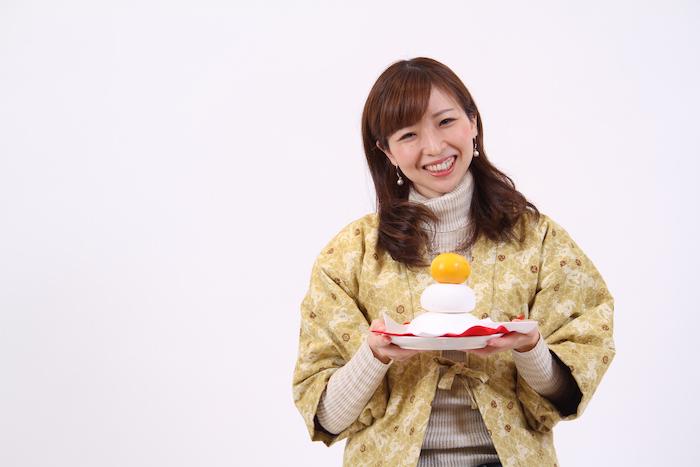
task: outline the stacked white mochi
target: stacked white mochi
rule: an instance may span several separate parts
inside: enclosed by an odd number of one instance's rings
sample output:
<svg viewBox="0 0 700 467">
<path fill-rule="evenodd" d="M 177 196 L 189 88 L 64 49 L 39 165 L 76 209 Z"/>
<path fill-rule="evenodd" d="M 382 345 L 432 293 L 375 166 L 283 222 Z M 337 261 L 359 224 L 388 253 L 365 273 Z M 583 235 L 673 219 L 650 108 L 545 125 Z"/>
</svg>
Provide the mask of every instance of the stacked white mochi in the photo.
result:
<svg viewBox="0 0 700 467">
<path fill-rule="evenodd" d="M 423 292 L 420 299 L 421 306 L 425 312 L 413 319 L 407 328 L 411 334 L 421 337 L 438 337 L 448 335 L 459 335 L 471 327 L 484 323 L 469 313 L 474 309 L 476 302 L 474 291 L 465 283 L 471 271 L 470 265 L 464 257 L 455 253 L 443 253 L 434 259 L 431 265 L 431 274 L 438 283 L 429 285 Z"/>
</svg>

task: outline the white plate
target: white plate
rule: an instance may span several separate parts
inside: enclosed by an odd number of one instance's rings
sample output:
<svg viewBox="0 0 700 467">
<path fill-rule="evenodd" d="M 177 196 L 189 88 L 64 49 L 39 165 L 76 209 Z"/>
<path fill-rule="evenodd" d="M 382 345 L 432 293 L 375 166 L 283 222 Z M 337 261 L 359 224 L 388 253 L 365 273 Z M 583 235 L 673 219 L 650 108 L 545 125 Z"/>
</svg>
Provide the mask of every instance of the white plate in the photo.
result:
<svg viewBox="0 0 700 467">
<path fill-rule="evenodd" d="M 484 348 L 490 339 L 502 336 L 504 334 L 491 334 L 493 335 L 481 336 L 459 337 L 428 337 L 406 336 L 391 336 L 392 342 L 398 346 L 405 349 L 424 350 L 464 350 Z"/>
</svg>

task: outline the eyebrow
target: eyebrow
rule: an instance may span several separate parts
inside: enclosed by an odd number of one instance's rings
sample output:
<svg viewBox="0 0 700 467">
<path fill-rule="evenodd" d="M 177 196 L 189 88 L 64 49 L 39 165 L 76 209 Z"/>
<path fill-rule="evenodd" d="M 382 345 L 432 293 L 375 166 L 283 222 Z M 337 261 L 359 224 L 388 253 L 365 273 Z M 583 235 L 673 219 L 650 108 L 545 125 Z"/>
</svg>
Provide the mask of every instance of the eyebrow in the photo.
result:
<svg viewBox="0 0 700 467">
<path fill-rule="evenodd" d="M 454 108 L 448 108 L 450 109 L 446 109 L 439 111 L 432 115 L 433 119 L 434 118 L 444 113 L 454 110 Z M 403 136 L 399 136 L 400 139 Z"/>
<path fill-rule="evenodd" d="M 436 117 L 441 114 L 455 109 L 451 108 L 450 108 L 448 109 L 442 110 L 434 114 L 433 114 L 432 118 Z"/>
</svg>

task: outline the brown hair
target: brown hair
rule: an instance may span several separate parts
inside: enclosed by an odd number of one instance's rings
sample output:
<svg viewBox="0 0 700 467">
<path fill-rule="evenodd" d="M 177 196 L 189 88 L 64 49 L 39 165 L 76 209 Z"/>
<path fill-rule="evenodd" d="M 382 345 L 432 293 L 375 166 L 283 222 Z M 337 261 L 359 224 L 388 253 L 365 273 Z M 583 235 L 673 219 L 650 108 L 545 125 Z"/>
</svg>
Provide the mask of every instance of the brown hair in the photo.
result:
<svg viewBox="0 0 700 467">
<path fill-rule="evenodd" d="M 466 87 L 453 71 L 441 63 L 429 58 L 420 57 L 394 63 L 381 74 L 369 93 L 362 115 L 362 133 L 364 150 L 376 191 L 379 220 L 378 248 L 385 250 L 396 260 L 411 266 L 426 266 L 424 256 L 430 240 L 429 234 L 420 225 L 424 223 L 429 225 L 437 220 L 434 214 L 424 206 L 408 201 L 410 179 L 402 187 L 396 184 L 396 169 L 383 152 L 376 145 L 376 141 L 384 148 L 388 148 L 388 138 L 396 131 L 419 121 L 427 109 L 432 85 L 438 87 L 457 101 L 470 119 L 476 119 L 478 132 L 475 142 L 480 155 L 472 159 L 469 169 L 473 173 L 474 187 L 469 215 L 471 228 L 461 246 L 470 247 L 482 235 L 497 241 L 524 241 L 524 224 L 518 233 L 516 227 L 523 215 L 530 213 L 538 220 L 540 211 L 516 189 L 512 179 L 491 164 L 484 149 L 482 120 L 475 103 Z"/>
</svg>

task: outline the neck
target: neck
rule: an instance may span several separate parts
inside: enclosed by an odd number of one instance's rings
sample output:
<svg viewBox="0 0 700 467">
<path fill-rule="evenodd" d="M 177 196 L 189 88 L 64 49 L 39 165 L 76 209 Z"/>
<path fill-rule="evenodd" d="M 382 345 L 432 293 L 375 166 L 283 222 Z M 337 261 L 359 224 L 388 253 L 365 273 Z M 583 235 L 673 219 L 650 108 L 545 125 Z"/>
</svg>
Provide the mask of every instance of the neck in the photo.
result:
<svg viewBox="0 0 700 467">
<path fill-rule="evenodd" d="M 409 194 L 409 201 L 426 206 L 439 218 L 435 224 L 421 226 L 426 230 L 435 234 L 434 238 L 430 246 L 431 256 L 444 252 L 457 251 L 465 239 L 469 228 L 469 212 L 473 191 L 473 177 L 471 171 L 467 171 L 465 175 L 453 191 L 434 198 L 428 198 L 418 193 L 411 184 Z"/>
</svg>

